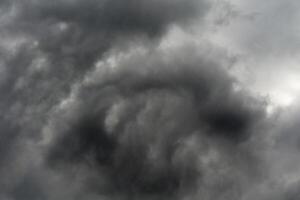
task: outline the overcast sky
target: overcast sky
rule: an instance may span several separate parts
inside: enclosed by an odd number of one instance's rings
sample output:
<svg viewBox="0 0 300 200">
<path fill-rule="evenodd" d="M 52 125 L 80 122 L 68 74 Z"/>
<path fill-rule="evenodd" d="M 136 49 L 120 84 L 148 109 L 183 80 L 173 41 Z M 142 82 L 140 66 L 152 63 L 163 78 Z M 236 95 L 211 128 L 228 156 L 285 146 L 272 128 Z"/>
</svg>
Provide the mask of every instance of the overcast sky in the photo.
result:
<svg viewBox="0 0 300 200">
<path fill-rule="evenodd" d="M 293 0 L 77 0 L 0 0 L 0 200 L 191 200 L 298 200 L 300 196 L 300 102 L 300 1 Z"/>
</svg>

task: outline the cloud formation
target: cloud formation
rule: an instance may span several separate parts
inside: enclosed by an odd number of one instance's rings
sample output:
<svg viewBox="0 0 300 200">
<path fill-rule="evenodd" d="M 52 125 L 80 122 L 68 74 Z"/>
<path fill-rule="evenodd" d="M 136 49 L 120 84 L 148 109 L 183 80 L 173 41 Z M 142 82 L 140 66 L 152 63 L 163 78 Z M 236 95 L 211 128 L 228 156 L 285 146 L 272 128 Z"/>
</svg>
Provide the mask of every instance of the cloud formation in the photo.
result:
<svg viewBox="0 0 300 200">
<path fill-rule="evenodd" d="M 120 66 L 106 69 L 99 68 L 97 79 L 90 78 L 89 84 L 81 86 L 77 95 L 59 113 L 71 109 L 68 117 L 60 118 L 61 114 L 55 117 L 58 121 L 58 135 L 50 149 L 48 157 L 50 163 L 67 169 L 70 163 L 77 165 L 87 164 L 106 175 L 103 187 L 110 193 L 124 193 L 124 197 L 136 198 L 157 196 L 161 198 L 181 198 L 188 190 L 193 195 L 200 187 L 208 189 L 207 199 L 221 199 L 225 193 L 236 193 L 237 197 L 241 195 L 239 190 L 243 189 L 238 180 L 244 178 L 251 180 L 256 175 L 255 158 L 244 145 L 260 122 L 265 119 L 264 104 L 241 91 L 233 91 L 233 81 L 218 64 L 211 60 L 207 60 L 204 55 L 194 53 L 195 49 L 187 46 L 184 50 L 180 49 L 170 54 L 165 52 L 156 52 L 134 55 L 120 61 Z M 211 179 L 210 174 L 218 174 L 227 184 L 223 185 Z M 242 177 L 235 171 L 245 171 Z M 215 187 L 215 192 L 211 191 L 210 187 Z M 230 162 L 225 160 L 231 156 Z M 221 164 L 227 166 L 220 169 Z M 227 173 L 231 173 L 231 177 L 227 177 Z"/>
<path fill-rule="evenodd" d="M 231 70 L 237 59 L 230 52 L 210 41 L 211 27 L 229 26 L 232 20 L 242 16 L 252 20 L 252 15 L 244 14 L 227 1 L 187 0 L 24 0 L 0 1 L 0 89 L 1 93 L 0 110 L 0 200 L 68 200 L 79 199 L 96 200 L 155 199 L 159 200 L 176 199 L 226 200 L 271 199 L 296 199 L 299 195 L 298 160 L 299 144 L 297 130 L 298 112 L 278 111 L 271 116 L 267 111 L 269 103 L 266 99 L 248 91 Z M 194 29 L 203 29 L 203 35 L 197 35 Z"/>
</svg>

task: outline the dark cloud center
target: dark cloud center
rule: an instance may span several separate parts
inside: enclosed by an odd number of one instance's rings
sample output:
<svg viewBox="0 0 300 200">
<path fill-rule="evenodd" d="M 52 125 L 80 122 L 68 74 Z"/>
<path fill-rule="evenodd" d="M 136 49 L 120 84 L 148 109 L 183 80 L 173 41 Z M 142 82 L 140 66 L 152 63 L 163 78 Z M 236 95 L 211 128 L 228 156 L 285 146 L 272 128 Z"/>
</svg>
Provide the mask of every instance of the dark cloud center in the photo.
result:
<svg viewBox="0 0 300 200">
<path fill-rule="evenodd" d="M 225 140 L 229 145 L 234 147 L 245 141 L 249 137 L 253 127 L 264 115 L 263 109 L 256 100 L 246 96 L 241 92 L 234 91 L 232 87 L 232 81 L 225 75 L 223 70 L 210 71 L 203 67 L 196 68 L 192 65 L 181 66 L 180 69 L 164 71 L 170 67 L 158 61 L 153 62 L 158 65 L 158 73 L 146 70 L 147 76 L 139 76 L 139 68 L 134 67 L 135 72 L 131 70 L 132 65 L 124 66 L 124 70 L 108 77 L 108 79 L 99 84 L 83 89 L 78 100 L 82 104 L 79 110 L 77 119 L 69 124 L 69 128 L 61 133 L 51 150 L 49 156 L 49 162 L 55 165 L 72 163 L 74 164 L 90 162 L 95 163 L 99 171 L 104 170 L 108 175 L 108 183 L 111 191 L 123 192 L 127 195 L 167 195 L 171 196 L 195 189 L 200 182 L 202 172 L 198 164 L 200 143 L 194 147 L 190 146 L 188 142 L 191 138 L 208 138 L 208 140 Z M 85 99 L 85 94 L 93 94 L 89 99 Z M 257 103 L 257 107 L 253 107 L 252 103 Z M 210 67 L 215 68 L 212 64 Z"/>
<path fill-rule="evenodd" d="M 239 182 L 233 180 L 241 170 L 248 178 L 253 169 L 245 165 L 253 163 L 250 153 L 241 151 L 243 145 L 251 137 L 257 123 L 265 118 L 263 103 L 244 92 L 234 90 L 234 82 L 215 57 L 210 60 L 209 56 L 198 54 L 195 47 L 184 47 L 165 52 L 157 45 L 171 26 L 181 27 L 206 14 L 212 3 L 205 0 L 23 0 L 0 1 L 0 15 L 5 18 L 0 26 L 0 35 L 17 44 L 1 45 L 1 63 L 4 67 L 1 78 L 0 89 L 4 96 L 0 104 L 0 110 L 3 115 L 0 119 L 1 139 L 0 155 L 6 155 L 8 162 L 17 163 L 21 150 L 35 162 L 20 167 L 25 180 L 8 183 L 4 181 L 5 189 L 0 189 L 0 199 L 2 190 L 7 195 L 17 199 L 26 198 L 38 199 L 42 198 L 57 199 L 45 185 L 52 184 L 50 173 L 59 174 L 63 186 L 70 179 L 75 181 L 70 190 L 59 189 L 58 196 L 70 192 L 71 197 L 81 193 L 84 197 L 95 194 L 122 199 L 181 199 L 182 195 L 218 188 L 216 194 L 206 194 L 218 198 L 229 190 L 233 190 Z M 131 55 L 130 49 L 137 47 L 144 48 L 146 53 Z M 105 58 L 115 59 L 117 67 L 111 68 L 105 64 Z M 117 53 L 129 55 L 129 58 L 118 60 Z M 80 181 L 76 180 L 69 173 L 81 178 Z M 35 167 L 39 169 L 39 173 L 33 173 Z"/>
</svg>

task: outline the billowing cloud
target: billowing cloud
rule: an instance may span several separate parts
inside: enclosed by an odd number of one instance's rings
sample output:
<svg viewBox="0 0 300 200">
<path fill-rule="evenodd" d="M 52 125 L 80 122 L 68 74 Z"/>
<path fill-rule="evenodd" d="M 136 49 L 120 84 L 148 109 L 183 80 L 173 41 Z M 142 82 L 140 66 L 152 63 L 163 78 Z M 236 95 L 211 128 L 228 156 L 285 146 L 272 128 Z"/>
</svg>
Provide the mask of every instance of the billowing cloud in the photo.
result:
<svg viewBox="0 0 300 200">
<path fill-rule="evenodd" d="M 250 184 L 259 178 L 259 162 L 255 155 L 250 152 L 247 143 L 265 118 L 264 103 L 250 96 L 244 91 L 235 91 L 234 82 L 218 62 L 206 58 L 193 47 L 185 47 L 172 52 L 159 51 L 134 54 L 117 61 L 117 66 L 100 66 L 76 91 L 54 116 L 54 131 L 57 135 L 52 142 L 47 159 L 50 165 L 56 168 L 66 170 L 73 165 L 88 167 L 99 172 L 104 185 L 93 192 L 106 193 L 110 195 L 117 193 L 129 198 L 182 198 L 186 195 L 197 196 L 207 199 L 223 199 L 224 195 L 241 197 L 245 186 L 242 180 L 247 179 Z M 222 179 L 222 183 L 217 180 Z"/>
<path fill-rule="evenodd" d="M 85 73 L 92 69 L 105 52 L 118 43 L 128 43 L 136 37 L 146 37 L 153 41 L 159 38 L 168 28 L 172 24 L 182 23 L 198 15 L 205 13 L 208 7 L 208 3 L 204 1 L 196 1 L 192 0 L 187 2 L 179 1 L 82 1 L 3 1 L 1 9 L 1 52 L 1 81 L 0 90 L 3 95 L 1 99 L 0 108 L 2 114 L 3 134 L 8 136 L 3 137 L 4 143 L 9 144 L 17 134 L 23 131 L 36 136 L 47 119 L 47 114 L 70 90 L 75 81 L 79 81 Z"/>
<path fill-rule="evenodd" d="M 90 200 L 157 199 L 247 200 L 252 199 L 297 199 L 299 186 L 298 163 L 299 139 L 297 135 L 299 115 L 297 109 L 270 110 L 271 103 L 262 95 L 257 95 L 246 74 L 233 72 L 241 66 L 250 71 L 245 62 L 254 59 L 262 64 L 265 55 L 270 60 L 271 50 L 290 47 L 296 50 L 296 46 L 278 39 L 277 35 L 270 35 L 256 19 L 270 20 L 276 6 L 271 7 L 262 18 L 250 5 L 235 1 L 177 0 L 70 0 L 39 1 L 32 0 L 0 1 L 0 111 L 0 199 L 9 200 L 61 200 L 86 199 Z M 234 27 L 237 21 L 241 23 L 258 23 L 256 31 L 265 37 L 257 36 L 250 31 L 246 34 L 237 31 L 229 37 L 227 28 Z M 265 41 L 259 51 L 251 45 L 261 40 Z M 253 71 L 262 72 L 269 67 L 261 70 L 254 64 Z M 268 25 L 277 31 L 277 21 Z M 249 8 L 249 13 L 240 8 Z"/>
</svg>

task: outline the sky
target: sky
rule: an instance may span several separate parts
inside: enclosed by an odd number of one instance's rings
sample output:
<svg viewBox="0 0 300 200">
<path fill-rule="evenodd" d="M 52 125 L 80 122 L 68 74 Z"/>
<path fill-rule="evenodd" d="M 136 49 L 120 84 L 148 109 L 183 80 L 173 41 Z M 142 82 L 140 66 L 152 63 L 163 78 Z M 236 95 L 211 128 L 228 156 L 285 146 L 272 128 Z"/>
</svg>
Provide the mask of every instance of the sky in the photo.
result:
<svg viewBox="0 0 300 200">
<path fill-rule="evenodd" d="M 300 196 L 300 124 L 300 30 L 298 26 L 300 19 L 300 2 L 295 0 L 79 0 L 0 0 L 0 200 L 197 200 L 298 200 Z"/>
</svg>

